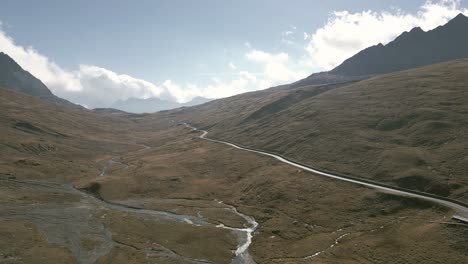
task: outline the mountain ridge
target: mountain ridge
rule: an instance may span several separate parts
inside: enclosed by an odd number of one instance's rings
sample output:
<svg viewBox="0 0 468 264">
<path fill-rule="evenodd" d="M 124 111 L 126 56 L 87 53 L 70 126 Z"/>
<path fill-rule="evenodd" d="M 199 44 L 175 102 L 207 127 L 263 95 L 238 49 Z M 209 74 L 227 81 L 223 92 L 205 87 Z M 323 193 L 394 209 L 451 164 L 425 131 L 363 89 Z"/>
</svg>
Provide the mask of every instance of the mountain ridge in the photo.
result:
<svg viewBox="0 0 468 264">
<path fill-rule="evenodd" d="M 40 98 L 46 101 L 56 104 L 79 108 L 83 108 L 83 107 L 70 102 L 53 94 L 47 86 L 39 79 L 21 67 L 14 59 L 4 52 L 0 52 L 0 89 L 10 90 L 31 96 Z"/>
<path fill-rule="evenodd" d="M 6 88 L 8 89 L 17 91 L 34 96 L 43 97 L 51 97 L 54 95 L 52 93 L 42 81 L 37 78 L 27 71 L 22 68 L 16 61 L 4 52 L 0 52 L 0 87 Z"/>
<path fill-rule="evenodd" d="M 278 153 L 287 157 L 328 170 L 350 175 L 359 175 L 398 186 L 468 201 L 468 188 L 461 187 L 464 180 L 464 173 L 468 167 L 468 159 L 466 155 L 466 117 L 466 91 L 468 59 L 460 59 L 403 71 L 381 75 L 359 82 L 330 85 L 305 86 L 293 89 L 270 89 L 219 100 L 189 109 L 178 109 L 167 113 L 168 118 L 180 120 L 210 132 L 211 138 L 228 141 L 249 147 Z M 427 167 L 433 168 L 427 173 Z"/>
<path fill-rule="evenodd" d="M 468 58 L 468 18 L 461 13 L 445 24 L 428 31 L 424 31 L 419 27 L 414 28 L 401 34 L 392 41 L 385 45 L 381 43 L 365 48 L 347 59 L 330 71 L 326 72 L 315 73 L 288 86 L 291 88 L 295 88 L 308 85 L 318 85 L 330 83 L 338 83 L 366 79 L 376 75 L 400 71 L 457 59 Z"/>
</svg>

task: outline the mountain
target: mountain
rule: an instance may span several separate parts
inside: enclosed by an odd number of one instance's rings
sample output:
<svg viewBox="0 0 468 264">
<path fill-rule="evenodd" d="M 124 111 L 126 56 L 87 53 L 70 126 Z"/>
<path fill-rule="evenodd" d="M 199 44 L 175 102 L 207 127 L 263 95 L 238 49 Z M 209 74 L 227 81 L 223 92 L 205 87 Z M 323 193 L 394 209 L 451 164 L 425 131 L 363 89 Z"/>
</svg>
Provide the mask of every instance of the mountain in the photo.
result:
<svg viewBox="0 0 468 264">
<path fill-rule="evenodd" d="M 26 71 L 15 61 L 8 55 L 0 51 L 0 89 L 5 89 L 26 94 L 30 96 L 38 97 L 42 99 L 55 104 L 66 105 L 71 107 L 82 108 L 82 107 L 74 104 L 64 99 L 58 97 L 54 95 L 42 81 L 37 78 L 27 71 Z"/>
<path fill-rule="evenodd" d="M 24 93 L 32 96 L 43 97 L 53 97 L 53 95 L 50 91 L 42 82 L 27 71 L 23 70 L 11 57 L 4 53 L 0 51 L 0 87 L 9 89 Z"/>
<path fill-rule="evenodd" d="M 408 32 L 404 32 L 394 40 L 386 45 L 380 44 L 367 48 L 354 55 L 335 68 L 328 72 L 312 74 L 312 75 L 291 85 L 292 88 L 307 85 L 314 85 L 328 83 L 334 83 L 366 79 L 372 76 L 414 68 L 423 66 L 457 59 L 468 58 L 468 18 L 461 13 L 446 24 L 426 32 L 417 27 Z"/>
<path fill-rule="evenodd" d="M 0 235 L 0 246 L 3 263 L 15 263 L 16 258 L 25 263 L 87 263 L 116 264 L 139 263 L 253 263 L 238 261 L 237 248 L 243 248 L 247 233 L 254 237 L 245 254 L 256 263 L 307 263 L 305 257 L 322 251 L 339 242 L 339 247 L 320 255 L 316 260 L 326 263 L 380 262 L 419 263 L 421 258 L 434 260 L 434 263 L 466 263 L 466 234 L 460 231 L 463 227 L 435 223 L 431 220 L 448 222 L 453 212 L 420 201 L 384 194 L 371 189 L 318 176 L 278 162 L 271 158 L 238 150 L 226 145 L 195 139 L 199 134 L 179 124 L 170 112 L 198 112 L 198 108 L 220 106 L 219 101 L 194 107 L 143 115 L 130 115 L 113 111 L 89 111 L 53 104 L 39 98 L 0 88 Z M 310 99 L 318 92 L 341 88 L 328 86 L 314 93 L 315 88 L 301 89 L 290 94 L 284 91 L 268 96 L 267 92 L 246 94 L 236 98 L 240 100 L 222 99 L 226 105 L 238 107 L 221 109 L 227 114 L 242 117 L 256 108 L 263 108 L 263 115 L 253 115 L 251 120 L 256 123 L 259 117 L 269 120 L 265 128 L 258 126 L 252 131 L 237 130 L 250 136 L 257 131 L 262 144 L 267 139 L 281 143 L 304 138 L 302 133 L 317 133 L 313 120 L 305 126 L 299 115 L 303 112 L 305 120 L 312 119 L 310 113 L 317 106 L 309 105 L 309 112 L 291 106 L 300 104 L 304 95 Z M 319 158 L 330 149 L 335 152 L 333 145 L 309 150 L 309 143 L 305 141 L 306 155 L 315 152 Z M 280 104 L 289 114 L 268 115 L 269 104 Z M 327 129 L 325 120 L 318 124 L 325 135 L 335 131 Z M 254 219 L 260 225 L 256 232 L 248 231 Z M 224 113 L 212 111 L 209 116 L 199 117 L 208 120 Z M 341 125 L 349 132 L 354 119 Z M 285 129 L 294 130 L 297 135 L 287 135 Z M 342 105 L 323 110 L 341 110 Z M 325 116 L 337 124 L 340 120 Z M 219 128 L 214 126 L 209 135 Z M 297 125 L 304 126 L 305 130 L 298 129 Z M 277 132 L 277 137 L 267 134 Z"/>
<path fill-rule="evenodd" d="M 193 106 L 205 103 L 211 101 L 211 99 L 200 97 L 196 97 L 190 101 L 186 103 L 180 103 L 172 101 L 165 100 L 153 97 L 153 98 L 142 99 L 136 98 L 130 98 L 126 100 L 119 100 L 110 106 L 112 108 L 120 110 L 131 113 L 150 113 L 182 107 L 186 107 Z"/>
<path fill-rule="evenodd" d="M 112 109 L 87 110 L 51 103 L 48 95 L 29 96 L 17 87 L 35 95 L 41 89 L 22 84 L 14 73 L 3 77 L 13 89 L 0 89 L 0 241 L 1 263 L 80 263 L 119 264 L 134 263 L 350 263 L 468 263 L 466 227 L 450 219 L 455 212 L 432 203 L 377 191 L 363 186 L 324 177 L 287 165 L 272 158 L 199 138 L 200 131 L 193 131 L 179 123 L 185 121 L 209 132 L 208 136 L 278 153 L 316 167 L 467 201 L 468 141 L 468 58 L 379 76 L 362 81 L 287 89 L 279 88 L 247 93 L 195 106 L 141 115 L 126 113 Z M 324 78 L 340 78 L 330 73 L 322 73 Z M 202 103 L 204 98 L 195 98 L 191 103 Z"/>
<path fill-rule="evenodd" d="M 209 137 L 282 154 L 286 156 L 323 169 L 368 178 L 382 182 L 468 201 L 468 188 L 465 175 L 468 168 L 468 122 L 466 116 L 468 112 L 468 58 L 379 76 L 364 81 L 342 84 L 302 87 L 294 89 L 271 89 L 243 94 L 186 109 L 177 109 L 168 113 L 168 118 L 185 122 L 209 131 Z"/>
<path fill-rule="evenodd" d="M 381 74 L 403 70 L 446 61 L 468 57 L 468 17 L 460 14 L 443 26 L 440 26 L 427 32 L 418 27 L 402 34 L 393 41 L 385 45 L 380 44 L 366 49 L 353 56 L 331 71 L 332 74 L 348 76 L 371 75 Z"/>
</svg>

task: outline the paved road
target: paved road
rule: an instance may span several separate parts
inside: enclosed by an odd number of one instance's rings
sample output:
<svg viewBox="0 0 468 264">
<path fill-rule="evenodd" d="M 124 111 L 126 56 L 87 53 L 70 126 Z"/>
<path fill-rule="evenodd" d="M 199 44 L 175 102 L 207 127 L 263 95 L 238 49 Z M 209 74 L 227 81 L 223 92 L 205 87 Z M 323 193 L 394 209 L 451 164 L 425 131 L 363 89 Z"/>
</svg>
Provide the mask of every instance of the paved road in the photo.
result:
<svg viewBox="0 0 468 264">
<path fill-rule="evenodd" d="M 201 132 L 199 138 L 213 142 L 224 144 L 241 150 L 255 153 L 272 157 L 280 161 L 295 167 L 323 176 L 340 180 L 373 188 L 383 192 L 401 196 L 410 197 L 428 201 L 453 209 L 457 214 L 463 218 L 468 218 L 468 206 L 463 204 L 462 202 L 445 200 L 441 197 L 439 198 L 429 194 L 425 194 L 420 192 L 414 193 L 410 190 L 403 190 L 397 187 L 386 186 L 383 184 L 369 182 L 363 178 L 362 180 L 350 177 L 337 175 L 329 172 L 326 172 L 312 168 L 306 165 L 297 163 L 279 155 L 249 148 L 240 146 L 236 144 L 224 141 L 207 138 L 206 136 L 208 132 L 204 130 L 200 130 L 186 123 L 182 123 L 187 127 L 192 129 L 192 130 Z"/>
</svg>

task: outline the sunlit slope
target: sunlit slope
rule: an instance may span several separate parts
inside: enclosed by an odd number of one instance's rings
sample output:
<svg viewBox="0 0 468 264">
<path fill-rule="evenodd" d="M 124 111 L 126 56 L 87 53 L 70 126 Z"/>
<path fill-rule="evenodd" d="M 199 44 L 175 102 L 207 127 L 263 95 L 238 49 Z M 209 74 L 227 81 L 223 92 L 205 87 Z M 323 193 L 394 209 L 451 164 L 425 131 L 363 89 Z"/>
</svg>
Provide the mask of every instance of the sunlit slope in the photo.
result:
<svg viewBox="0 0 468 264">
<path fill-rule="evenodd" d="M 210 130 L 210 136 L 250 146 L 277 152 L 324 169 L 382 181 L 409 188 L 461 199 L 468 201 L 468 60 L 458 60 L 406 71 L 385 75 L 364 81 L 338 86 L 310 86 L 287 91 L 269 90 L 237 96 L 213 102 L 202 106 L 171 113 L 171 117 L 183 119 Z"/>
<path fill-rule="evenodd" d="M 0 89 L 0 132 L 2 136 L 0 140 L 0 152 L 2 172 L 0 177 L 8 177 L 38 179 L 52 179 L 62 182 L 66 182 L 85 176 L 96 175 L 102 165 L 94 163 L 98 158 L 129 147 L 126 143 L 132 139 L 125 133 L 133 122 L 122 116 L 106 113 L 98 113 L 76 107 L 70 107 L 66 105 L 59 105 L 34 97 L 11 91 Z"/>
</svg>

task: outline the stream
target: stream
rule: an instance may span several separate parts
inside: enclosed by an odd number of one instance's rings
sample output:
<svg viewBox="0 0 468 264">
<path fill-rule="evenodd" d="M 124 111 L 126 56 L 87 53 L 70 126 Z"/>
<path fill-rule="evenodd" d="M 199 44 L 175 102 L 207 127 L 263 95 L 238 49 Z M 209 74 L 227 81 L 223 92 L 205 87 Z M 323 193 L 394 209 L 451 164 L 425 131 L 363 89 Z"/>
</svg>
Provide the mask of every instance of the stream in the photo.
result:
<svg viewBox="0 0 468 264">
<path fill-rule="evenodd" d="M 229 205 L 217 200 L 218 203 L 226 206 L 224 209 L 239 216 L 247 222 L 248 226 L 244 224 L 243 228 L 230 227 L 222 224 L 215 225 L 206 221 L 199 215 L 195 216 L 183 215 L 168 212 L 134 207 L 118 203 L 102 200 L 89 193 L 76 188 L 71 184 L 64 185 L 67 189 L 78 193 L 82 196 L 91 199 L 100 205 L 108 208 L 114 210 L 133 213 L 152 215 L 160 217 L 170 218 L 182 223 L 197 226 L 214 226 L 217 228 L 225 229 L 233 231 L 238 234 L 239 244 L 234 253 L 234 257 L 231 262 L 233 264 L 253 264 L 255 263 L 248 251 L 248 249 L 252 242 L 253 235 L 258 226 L 258 224 L 253 217 L 240 213 L 235 206 Z M 111 166 L 115 164 L 122 166 L 122 169 L 126 169 L 130 166 L 122 162 L 115 160 L 118 159 L 114 157 L 108 161 L 102 170 L 99 176 L 101 177 L 106 176 Z M 143 144 L 137 144 L 144 147 L 139 152 L 151 149 L 150 146 Z"/>
</svg>

